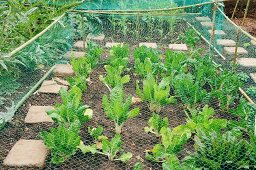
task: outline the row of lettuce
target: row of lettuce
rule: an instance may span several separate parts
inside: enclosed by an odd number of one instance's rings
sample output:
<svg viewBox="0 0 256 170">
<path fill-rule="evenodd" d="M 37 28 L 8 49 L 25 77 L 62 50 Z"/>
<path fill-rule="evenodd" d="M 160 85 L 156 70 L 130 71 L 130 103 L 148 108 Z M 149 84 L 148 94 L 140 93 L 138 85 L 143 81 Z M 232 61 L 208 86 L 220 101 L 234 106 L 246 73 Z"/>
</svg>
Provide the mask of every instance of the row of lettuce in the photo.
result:
<svg viewBox="0 0 256 170">
<path fill-rule="evenodd" d="M 94 140 L 89 144 L 84 144 L 80 135 L 81 129 L 93 116 L 93 110 L 82 103 L 82 94 L 86 93 L 88 80 L 92 71 L 100 65 L 103 49 L 89 42 L 86 57 L 70 60 L 76 75 L 67 79 L 71 86 L 69 91 L 62 89 L 60 92 L 62 103 L 56 105 L 54 110 L 48 113 L 58 126 L 47 132 L 42 132 L 41 136 L 47 146 L 51 151 L 52 163 L 60 164 L 69 159 L 80 150 L 84 153 L 101 154 L 107 156 L 109 160 L 127 162 L 134 156 L 129 151 L 125 152 L 122 148 L 122 128 L 128 119 L 136 118 L 140 113 L 140 107 L 133 107 L 132 96 L 125 97 L 124 88 L 131 78 L 128 73 L 132 72 L 137 76 L 136 93 L 147 105 L 152 115 L 148 121 L 148 126 L 143 128 L 146 132 L 155 134 L 160 140 L 150 151 L 146 151 L 145 158 L 150 161 L 160 163 L 163 169 L 226 169 L 243 168 L 247 169 L 256 168 L 255 105 L 247 103 L 239 92 L 239 87 L 243 86 L 242 76 L 236 74 L 232 71 L 226 70 L 221 71 L 220 66 L 213 63 L 211 55 L 199 49 L 195 49 L 197 38 L 183 34 L 191 49 L 188 53 L 168 51 L 163 53 L 144 46 L 136 48 L 132 54 L 133 58 L 131 63 L 129 49 L 127 45 L 113 47 L 107 60 L 103 62 L 106 73 L 98 78 L 105 84 L 110 93 L 103 95 L 102 105 L 107 118 L 114 122 L 116 136 L 109 138 L 103 134 L 103 127 L 89 127 L 88 132 Z M 176 127 L 171 128 L 167 117 L 160 116 L 164 107 L 170 105 L 180 107 L 184 110 L 181 114 L 186 114 L 186 122 Z M 142 162 L 138 161 L 134 166 L 134 169 L 142 169 Z M 194 144 L 193 149 L 187 150 L 183 148 L 189 143 Z M 180 152 L 186 151 L 185 157 L 180 157 Z"/>
</svg>

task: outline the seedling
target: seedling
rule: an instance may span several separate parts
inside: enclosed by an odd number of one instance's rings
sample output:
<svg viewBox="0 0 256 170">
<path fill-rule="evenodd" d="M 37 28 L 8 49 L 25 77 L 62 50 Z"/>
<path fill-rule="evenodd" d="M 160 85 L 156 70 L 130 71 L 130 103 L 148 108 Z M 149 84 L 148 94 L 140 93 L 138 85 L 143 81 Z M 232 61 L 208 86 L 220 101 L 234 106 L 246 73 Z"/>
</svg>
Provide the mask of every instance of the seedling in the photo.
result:
<svg viewBox="0 0 256 170">
<path fill-rule="evenodd" d="M 155 134 L 156 136 L 160 136 L 160 132 L 162 128 L 167 128 L 169 124 L 168 119 L 167 117 L 166 117 L 162 119 L 160 116 L 160 115 L 153 113 L 153 114 L 149 120 L 148 123 L 148 127 L 146 127 L 143 129 L 147 132 L 150 132 Z"/>
</svg>

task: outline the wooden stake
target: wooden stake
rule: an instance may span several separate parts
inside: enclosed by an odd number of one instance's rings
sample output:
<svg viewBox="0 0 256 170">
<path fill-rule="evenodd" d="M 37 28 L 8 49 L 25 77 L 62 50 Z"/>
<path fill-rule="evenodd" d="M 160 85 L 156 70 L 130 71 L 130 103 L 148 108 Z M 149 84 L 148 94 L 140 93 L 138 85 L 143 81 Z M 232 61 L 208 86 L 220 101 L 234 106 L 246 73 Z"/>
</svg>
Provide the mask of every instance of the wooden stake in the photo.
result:
<svg viewBox="0 0 256 170">
<path fill-rule="evenodd" d="M 233 13 L 231 19 L 233 19 L 236 11 L 237 10 L 237 6 L 238 6 L 240 0 L 237 0 L 236 3 Z"/>
<path fill-rule="evenodd" d="M 246 17 L 247 17 L 248 12 L 250 4 L 250 0 L 247 0 L 247 3 L 244 15 L 242 23 L 242 25 L 244 25 Z"/>
</svg>

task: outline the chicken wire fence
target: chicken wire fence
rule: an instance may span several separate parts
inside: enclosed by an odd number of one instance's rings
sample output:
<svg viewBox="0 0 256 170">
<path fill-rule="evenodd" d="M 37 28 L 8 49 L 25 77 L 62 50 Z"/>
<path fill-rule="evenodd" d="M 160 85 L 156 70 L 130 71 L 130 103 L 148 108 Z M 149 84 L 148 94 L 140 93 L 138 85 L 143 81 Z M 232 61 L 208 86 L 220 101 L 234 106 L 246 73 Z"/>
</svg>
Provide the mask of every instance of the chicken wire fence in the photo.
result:
<svg viewBox="0 0 256 170">
<path fill-rule="evenodd" d="M 3 108 L 6 106 L 10 107 L 10 101 L 14 101 L 14 106 L 25 94 L 43 75 L 54 63 L 67 63 L 66 54 L 69 50 L 74 50 L 73 46 L 76 41 L 81 40 L 88 41 L 92 36 L 105 35 L 104 41 L 94 41 L 104 49 L 100 66 L 93 71 L 90 76 L 92 82 L 83 96 L 83 102 L 91 107 L 94 111 L 94 118 L 83 126 L 80 133 L 81 139 L 85 144 L 91 144 L 93 140 L 86 128 L 100 126 L 104 127 L 104 134 L 110 138 L 114 136 L 114 127 L 113 122 L 107 119 L 102 108 L 102 96 L 109 93 L 107 87 L 99 80 L 99 76 L 106 74 L 104 67 L 104 62 L 109 54 L 109 49 L 105 47 L 107 42 L 123 43 L 129 45 L 130 55 L 131 60 L 130 65 L 131 70 L 126 72 L 131 76 L 131 81 L 125 85 L 125 92 L 132 95 L 136 95 L 135 82 L 141 78 L 133 74 L 133 67 L 132 54 L 135 48 L 142 42 L 156 43 L 161 54 L 165 53 L 169 44 L 186 43 L 179 37 L 193 26 L 211 45 L 201 40 L 196 47 L 204 49 L 205 53 L 213 52 L 215 62 L 222 64 L 224 68 L 232 69 L 231 65 L 235 58 L 244 57 L 255 58 L 255 46 L 251 43 L 252 39 L 231 23 L 222 12 L 222 5 L 215 9 L 213 3 L 198 5 L 209 1 L 135 1 L 102 1 L 86 2 L 65 15 L 62 19 L 44 34 L 31 44 L 14 55 L 12 60 L 16 59 L 22 63 L 17 70 L 23 76 L 17 81 L 21 84 L 14 96 L 2 92 L 1 97 L 6 98 L 1 106 L 1 115 L 9 120 L 13 113 L 11 109 L 7 111 Z M 162 169 L 162 163 L 146 160 L 145 151 L 153 148 L 155 144 L 160 143 L 160 138 L 144 131 L 152 112 L 148 108 L 147 103 L 143 102 L 132 107 L 140 107 L 140 115 L 134 119 L 128 120 L 125 124 L 122 135 L 123 149 L 133 153 L 133 158 L 126 163 L 108 161 L 107 157 L 95 154 L 83 154 L 80 150 L 67 161 L 60 165 L 51 164 L 51 154 L 48 155 L 44 169 L 133 169 L 136 162 L 142 162 L 142 169 Z M 196 142 L 196 134 L 189 139 L 176 156 L 182 162 L 188 156 L 194 157 L 197 166 L 189 168 L 207 168 L 210 163 L 200 159 L 200 155 L 208 155 L 208 159 L 217 164 L 213 165 L 220 169 L 227 169 L 246 168 L 253 168 L 254 160 L 248 160 L 248 149 L 244 143 L 240 143 L 235 147 L 241 147 L 232 153 L 228 152 L 230 144 L 235 144 L 237 139 L 244 138 L 249 140 L 248 134 L 244 132 L 237 136 L 227 133 L 223 139 L 213 134 L 211 139 L 202 137 L 206 147 L 213 148 L 220 152 L 215 154 L 205 150 L 197 150 L 201 143 Z M 48 130 L 56 125 L 47 123 L 31 124 L 25 124 L 24 119 L 31 105 L 53 105 L 61 101 L 59 95 L 35 93 L 31 95 L 28 99 L 16 113 L 11 122 L 7 123 L 0 133 L 0 169 L 15 169 L 17 168 L 3 165 L 3 161 L 15 143 L 20 139 L 40 139 L 39 133 L 44 130 Z M 186 123 L 186 115 L 181 100 L 178 104 L 165 106 L 160 113 L 162 117 L 167 117 L 171 128 Z M 243 47 L 249 54 L 226 54 L 223 47 L 217 44 L 217 39 L 227 39 L 236 41 L 235 47 Z M 240 121 L 238 117 L 223 113 L 219 107 L 217 101 L 212 101 L 208 104 L 214 108 L 216 113 L 214 117 L 232 120 L 229 128 L 234 127 Z M 238 72 L 252 73 L 255 69 L 238 66 Z M 210 31 L 221 30 L 226 34 L 212 36 Z M 4 85 L 13 84 L 14 80 L 5 79 L 0 82 Z M 208 21 L 199 21 L 195 17 L 210 17 Z M 215 27 L 204 25 L 200 22 L 211 22 Z M 162 9 L 163 7 L 172 9 L 164 11 L 154 11 L 154 9 Z M 250 81 L 246 83 L 246 87 L 255 82 Z M 220 163 L 218 161 L 224 159 L 229 161 Z M 190 6 L 185 8 L 178 8 L 182 6 Z M 141 11 L 127 11 L 129 10 L 143 10 Z M 23 169 L 37 169 L 28 167 Z M 238 164 L 239 160 L 243 163 Z M 52 78 L 51 74 L 48 79 Z M 188 168 L 184 166 L 182 169 Z"/>
</svg>

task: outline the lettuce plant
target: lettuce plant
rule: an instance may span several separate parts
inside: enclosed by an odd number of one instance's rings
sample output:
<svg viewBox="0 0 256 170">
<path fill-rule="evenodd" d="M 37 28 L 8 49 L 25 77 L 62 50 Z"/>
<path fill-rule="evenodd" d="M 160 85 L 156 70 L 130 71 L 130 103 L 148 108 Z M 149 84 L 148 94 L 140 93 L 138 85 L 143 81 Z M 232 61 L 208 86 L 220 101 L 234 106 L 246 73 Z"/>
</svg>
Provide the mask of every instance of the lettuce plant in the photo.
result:
<svg viewBox="0 0 256 170">
<path fill-rule="evenodd" d="M 128 55 L 129 50 L 127 45 L 122 46 L 118 45 L 120 46 L 115 46 L 111 48 L 110 53 L 109 61 L 109 65 L 119 67 L 117 66 L 121 66 L 126 67 L 128 63 L 129 60 Z"/>
<path fill-rule="evenodd" d="M 121 132 L 121 130 L 124 124 L 128 119 L 136 117 L 139 113 L 140 112 L 139 108 L 137 108 L 130 110 L 130 107 L 132 103 L 132 98 L 130 95 L 125 101 L 124 96 L 124 94 L 121 86 L 117 86 L 111 91 L 109 96 L 105 95 L 103 97 L 102 102 L 104 110 L 108 118 L 115 122 L 115 132 L 118 134 L 122 133 Z"/>
<path fill-rule="evenodd" d="M 162 119 L 160 116 L 160 115 L 153 113 L 153 114 L 149 120 L 148 123 L 148 127 L 146 127 L 143 129 L 147 132 L 150 132 L 156 134 L 154 135 L 160 136 L 160 132 L 162 128 L 167 128 L 169 124 L 168 118 L 166 117 Z"/>
<path fill-rule="evenodd" d="M 179 38 L 181 40 L 186 43 L 189 47 L 195 48 L 197 43 L 199 42 L 200 38 L 197 34 L 193 29 L 188 29 L 185 33 L 180 35 Z"/>
<path fill-rule="evenodd" d="M 105 68 L 107 72 L 107 74 L 104 78 L 101 74 L 99 78 L 108 88 L 110 90 L 115 87 L 119 85 L 122 85 L 128 83 L 130 81 L 130 77 L 131 76 L 127 75 L 122 76 L 122 75 L 124 68 L 123 66 L 117 66 L 105 65 Z"/>
<path fill-rule="evenodd" d="M 62 104 L 56 104 L 54 108 L 54 110 L 48 111 L 49 116 L 56 122 L 60 125 L 64 125 L 64 127 L 70 127 L 73 122 L 78 121 L 81 125 L 87 121 L 92 118 L 92 110 L 86 105 L 82 105 L 81 102 L 82 94 L 81 90 L 78 87 L 74 86 L 68 91 L 62 88 L 60 91 L 60 95 L 62 100 Z"/>
<path fill-rule="evenodd" d="M 87 45 L 87 49 L 86 58 L 87 58 L 89 63 L 91 64 L 91 68 L 93 69 L 97 66 L 101 56 L 103 52 L 103 49 L 99 47 L 93 43 L 92 42 L 88 42 Z"/>
<path fill-rule="evenodd" d="M 161 82 L 159 84 L 151 73 L 143 80 L 143 85 L 142 90 L 140 89 L 138 81 L 136 83 L 136 93 L 140 96 L 143 101 L 145 101 L 149 102 L 149 108 L 151 112 L 155 112 L 158 113 L 160 112 L 163 105 L 174 103 L 176 101 L 174 97 L 175 96 L 170 96 L 170 82 L 168 78 L 168 77 L 163 78 Z"/>
<path fill-rule="evenodd" d="M 109 160 L 114 161 L 120 161 L 125 162 L 132 158 L 132 153 L 128 152 L 127 153 L 123 153 L 122 146 L 121 136 L 120 134 L 116 134 L 111 140 L 108 140 L 106 137 L 102 139 L 99 143 L 91 145 L 84 145 L 83 142 L 81 142 L 78 148 L 84 153 L 89 153 L 96 154 L 94 153 L 101 154 L 107 156 Z M 120 152 L 121 154 L 122 152 L 121 156 L 118 156 Z"/>
</svg>

